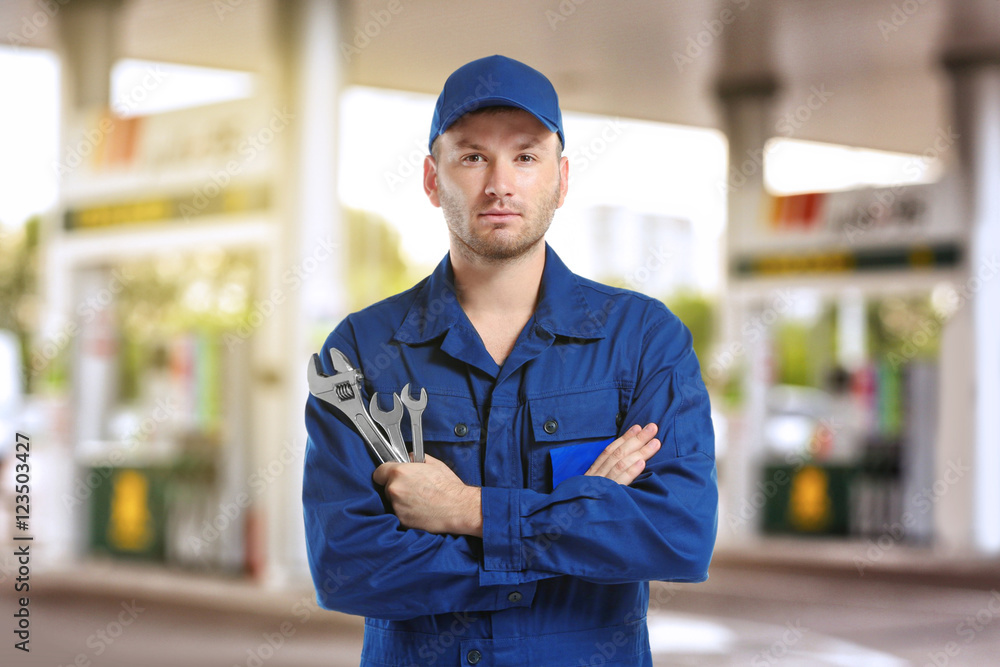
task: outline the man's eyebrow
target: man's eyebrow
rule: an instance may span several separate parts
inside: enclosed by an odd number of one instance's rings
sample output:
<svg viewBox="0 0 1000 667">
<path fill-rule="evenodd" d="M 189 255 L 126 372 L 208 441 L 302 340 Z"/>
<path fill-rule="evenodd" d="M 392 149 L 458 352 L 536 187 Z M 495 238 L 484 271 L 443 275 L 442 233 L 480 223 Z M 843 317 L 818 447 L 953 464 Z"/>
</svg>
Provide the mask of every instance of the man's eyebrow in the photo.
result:
<svg viewBox="0 0 1000 667">
<path fill-rule="evenodd" d="M 483 151 L 486 149 L 483 146 L 473 141 L 466 139 L 459 139 L 454 143 L 457 148 L 469 149 L 479 151 Z M 517 150 L 521 151 L 533 148 L 543 143 L 543 139 L 536 137 L 528 139 L 519 144 Z"/>
<path fill-rule="evenodd" d="M 466 148 L 478 151 L 484 151 L 484 147 L 472 141 L 464 139 L 459 139 L 455 144 L 456 147 L 461 148 Z"/>
</svg>

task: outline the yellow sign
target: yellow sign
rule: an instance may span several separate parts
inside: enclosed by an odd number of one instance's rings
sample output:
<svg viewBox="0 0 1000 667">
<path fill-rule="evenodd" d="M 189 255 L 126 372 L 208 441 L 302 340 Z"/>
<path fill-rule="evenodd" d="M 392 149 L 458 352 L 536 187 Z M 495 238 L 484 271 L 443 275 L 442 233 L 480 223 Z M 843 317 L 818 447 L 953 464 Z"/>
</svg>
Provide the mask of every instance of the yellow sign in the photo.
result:
<svg viewBox="0 0 1000 667">
<path fill-rule="evenodd" d="M 854 249 L 847 248 L 824 250 L 803 250 L 795 252 L 771 253 L 736 257 L 732 260 L 731 269 L 737 276 L 765 276 L 841 274 L 850 272 L 892 270 L 928 270 L 953 268 L 960 263 L 962 254 L 960 246 L 953 243 L 941 243 L 930 245 L 870 247 Z"/>
<path fill-rule="evenodd" d="M 68 230 L 100 228 L 114 226 L 186 221 L 205 216 L 221 216 L 266 211 L 270 206 L 270 191 L 265 185 L 223 187 L 209 179 L 201 187 L 193 189 L 188 195 L 156 197 L 144 200 L 120 201 L 97 205 L 67 209 L 64 213 L 64 227 Z"/>
<path fill-rule="evenodd" d="M 117 549 L 125 551 L 141 551 L 147 548 L 153 540 L 153 522 L 149 507 L 149 479 L 143 474 L 134 470 L 124 470 L 116 474 L 113 481 L 110 518 L 107 530 L 107 535 L 110 545 Z"/>
<path fill-rule="evenodd" d="M 788 509 L 790 523 L 797 528 L 804 531 L 818 531 L 824 529 L 829 523 L 831 519 L 831 504 L 829 494 L 829 479 L 827 473 L 815 466 L 805 466 L 793 476 Z"/>
</svg>

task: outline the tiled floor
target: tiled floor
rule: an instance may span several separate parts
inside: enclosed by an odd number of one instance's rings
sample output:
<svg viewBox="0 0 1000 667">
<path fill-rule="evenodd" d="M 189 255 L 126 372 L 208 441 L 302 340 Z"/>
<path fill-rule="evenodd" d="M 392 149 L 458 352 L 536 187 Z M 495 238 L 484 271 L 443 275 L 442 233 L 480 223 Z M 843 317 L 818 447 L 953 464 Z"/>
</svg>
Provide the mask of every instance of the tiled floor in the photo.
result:
<svg viewBox="0 0 1000 667">
<path fill-rule="evenodd" d="M 657 665 L 705 665 L 793 666 L 808 665 L 945 667 L 1000 664 L 1000 592 L 981 587 L 929 586 L 918 581 L 876 580 L 847 573 L 784 572 L 729 564 L 714 566 L 709 583 L 693 585 L 654 585 L 649 626 Z M 31 597 L 32 638 L 30 655 L 12 650 L 9 629 L 0 649 L 0 665 L 60 667 L 71 665 L 111 667 L 336 667 L 357 665 L 361 639 L 360 620 L 316 610 L 308 588 L 266 592 L 250 584 L 114 566 L 52 576 Z M 12 619 L 13 600 L 6 584 L 0 591 L 0 618 Z"/>
<path fill-rule="evenodd" d="M 720 666 L 739 665 L 762 666 L 766 665 L 803 666 L 864 665 L 874 667 L 901 667 L 912 663 L 892 655 L 819 633 L 797 621 L 778 625 L 745 620 L 715 618 L 706 616 L 672 613 L 662 613 L 650 620 L 651 642 L 657 665 L 675 665 Z"/>
<path fill-rule="evenodd" d="M 724 566 L 713 568 L 709 582 L 690 586 L 659 585 L 661 603 L 652 605 L 670 618 L 703 621 L 706 636 L 709 628 L 725 628 L 725 634 L 716 630 L 718 639 L 702 642 L 700 648 L 680 649 L 657 663 L 665 665 L 914 665 L 920 667 L 988 666 L 1000 665 L 1000 591 L 981 587 L 929 586 L 918 580 L 870 579 L 849 571 L 822 573 L 781 572 L 765 569 Z M 716 647 L 721 643 L 727 647 L 723 652 Z"/>
</svg>

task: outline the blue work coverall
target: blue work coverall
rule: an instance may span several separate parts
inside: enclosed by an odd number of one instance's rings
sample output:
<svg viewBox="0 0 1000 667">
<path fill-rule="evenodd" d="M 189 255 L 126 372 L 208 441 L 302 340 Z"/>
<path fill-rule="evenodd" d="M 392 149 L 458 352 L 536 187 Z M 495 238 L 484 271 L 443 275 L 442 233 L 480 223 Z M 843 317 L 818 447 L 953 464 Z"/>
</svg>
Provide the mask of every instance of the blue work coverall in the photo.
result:
<svg viewBox="0 0 1000 667">
<path fill-rule="evenodd" d="M 448 464 L 466 484 L 482 487 L 483 537 L 440 535 L 401 526 L 383 492 L 370 478 L 376 465 L 359 435 L 327 405 L 311 395 L 306 406 L 307 441 L 303 493 L 308 559 L 321 607 L 366 617 L 362 666 L 447 665 L 566 667 L 652 664 L 646 621 L 650 581 L 699 582 L 706 579 L 717 528 L 717 488 L 710 406 L 688 330 L 662 303 L 634 292 L 602 285 L 573 274 L 548 245 L 538 306 L 501 367 L 495 363 L 456 299 L 451 264 L 447 255 L 432 274 L 410 289 L 347 317 L 328 337 L 321 355 L 325 373 L 334 374 L 328 348 L 339 348 L 365 376 L 366 392 L 387 397 L 409 383 L 414 396 L 424 387 L 429 399 L 422 421 L 426 452 Z M 564 471 L 584 472 L 605 444 L 634 424 L 657 423 L 662 446 L 631 485 Z M 401 422 L 405 440 L 410 441 L 409 418 Z M 554 460 L 562 472 L 553 488 Z"/>
</svg>

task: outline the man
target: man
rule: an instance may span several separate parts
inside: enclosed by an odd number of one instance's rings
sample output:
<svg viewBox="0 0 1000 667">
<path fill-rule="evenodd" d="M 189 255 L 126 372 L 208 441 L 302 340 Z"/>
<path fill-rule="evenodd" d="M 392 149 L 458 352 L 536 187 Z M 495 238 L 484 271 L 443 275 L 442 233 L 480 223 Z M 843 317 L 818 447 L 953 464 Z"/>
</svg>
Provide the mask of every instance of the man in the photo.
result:
<svg viewBox="0 0 1000 667">
<path fill-rule="evenodd" d="M 412 394 L 426 388 L 428 401 L 423 417 L 426 462 L 374 464 L 359 435 L 312 396 L 307 405 L 308 442 L 303 493 L 309 560 L 321 606 L 366 617 L 362 665 L 511 665 L 515 666 L 651 665 L 646 620 L 650 580 L 704 581 L 716 534 L 717 494 L 709 404 L 687 328 L 658 301 L 629 291 L 601 285 L 572 274 L 543 238 L 568 189 L 568 159 L 562 156 L 564 136 L 556 92 L 544 75 L 515 60 L 496 56 L 470 62 L 449 76 L 435 108 L 423 183 L 431 203 L 443 209 L 451 248 L 433 274 L 407 291 L 347 317 L 328 338 L 320 357 L 331 375 L 329 347 L 340 349 L 365 375 L 367 391 L 388 395 L 409 383 Z"/>
</svg>

